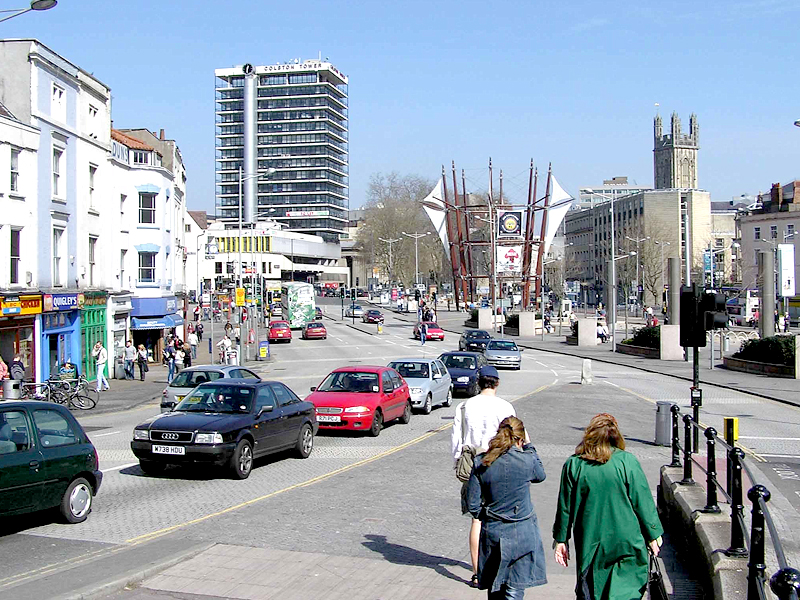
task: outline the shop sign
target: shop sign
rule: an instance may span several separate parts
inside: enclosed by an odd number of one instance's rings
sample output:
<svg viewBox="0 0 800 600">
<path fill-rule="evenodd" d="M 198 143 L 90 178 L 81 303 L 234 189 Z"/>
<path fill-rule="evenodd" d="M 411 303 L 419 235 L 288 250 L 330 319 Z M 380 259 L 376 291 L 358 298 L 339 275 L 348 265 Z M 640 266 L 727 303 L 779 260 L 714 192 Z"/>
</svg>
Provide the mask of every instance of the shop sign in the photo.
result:
<svg viewBox="0 0 800 600">
<path fill-rule="evenodd" d="M 125 331 L 127 328 L 127 318 L 123 317 L 124 318 L 115 318 L 113 322 L 112 331 Z"/>
<path fill-rule="evenodd" d="M 83 294 L 46 294 L 43 296 L 44 308 L 44 312 L 63 311 L 73 310 L 80 307 L 79 295 L 83 301 Z"/>
<path fill-rule="evenodd" d="M 329 216 L 329 210 L 319 210 L 315 211 L 290 211 L 286 212 L 286 217 L 318 217 Z"/>
<path fill-rule="evenodd" d="M 98 295 L 99 296 L 90 296 L 82 294 L 79 294 L 79 304 L 82 308 L 91 307 L 99 307 L 97 306 L 106 307 L 106 297 Z M 84 299 L 81 302 L 81 297 Z"/>
<path fill-rule="evenodd" d="M 19 296 L 5 296 L 0 301 L 0 305 L 2 308 L 2 315 L 5 316 L 17 315 L 21 314 L 21 301 Z"/>
<path fill-rule="evenodd" d="M 21 310 L 21 314 L 40 314 L 42 311 L 42 296 L 38 295 L 21 295 L 20 298 Z"/>
<path fill-rule="evenodd" d="M 245 302 L 245 288 L 239 288 L 237 287 L 235 291 L 236 305 L 239 306 L 244 306 Z"/>
</svg>

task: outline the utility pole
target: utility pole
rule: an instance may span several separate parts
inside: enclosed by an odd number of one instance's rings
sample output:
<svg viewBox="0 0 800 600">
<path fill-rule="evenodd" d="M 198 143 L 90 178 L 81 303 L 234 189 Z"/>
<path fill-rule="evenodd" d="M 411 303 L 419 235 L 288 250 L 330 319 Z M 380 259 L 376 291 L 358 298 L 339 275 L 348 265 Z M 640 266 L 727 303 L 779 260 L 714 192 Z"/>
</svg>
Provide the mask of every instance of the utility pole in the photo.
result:
<svg viewBox="0 0 800 600">
<path fill-rule="evenodd" d="M 418 258 L 418 240 L 432 234 L 430 232 L 420 233 L 412 233 L 400 232 L 405 236 L 414 239 L 415 243 L 415 276 L 414 281 L 415 285 L 419 283 L 419 279 L 418 277 L 419 273 Z"/>
</svg>

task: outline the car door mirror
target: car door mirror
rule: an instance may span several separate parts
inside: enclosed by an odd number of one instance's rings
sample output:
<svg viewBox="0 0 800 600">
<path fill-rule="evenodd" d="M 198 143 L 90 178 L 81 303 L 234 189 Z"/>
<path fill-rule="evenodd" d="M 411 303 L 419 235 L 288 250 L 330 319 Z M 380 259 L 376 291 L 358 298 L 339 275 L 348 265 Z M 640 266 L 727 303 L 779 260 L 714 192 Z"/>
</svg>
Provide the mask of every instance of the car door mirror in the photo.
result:
<svg viewBox="0 0 800 600">
<path fill-rule="evenodd" d="M 312 392 L 316 391 L 317 387 L 315 386 L 311 387 L 310 386 L 310 391 Z"/>
<path fill-rule="evenodd" d="M 520 352 L 523 352 L 523 348 L 518 348 L 519 353 Z"/>
<path fill-rule="evenodd" d="M 275 406 L 271 405 L 264 405 L 260 407 L 258 412 L 258 416 L 260 416 L 264 413 L 268 413 L 273 411 Z"/>
<path fill-rule="evenodd" d="M 433 380 L 439 380 L 443 377 L 441 376 L 443 375 L 436 373 L 434 374 L 433 375 Z"/>
</svg>

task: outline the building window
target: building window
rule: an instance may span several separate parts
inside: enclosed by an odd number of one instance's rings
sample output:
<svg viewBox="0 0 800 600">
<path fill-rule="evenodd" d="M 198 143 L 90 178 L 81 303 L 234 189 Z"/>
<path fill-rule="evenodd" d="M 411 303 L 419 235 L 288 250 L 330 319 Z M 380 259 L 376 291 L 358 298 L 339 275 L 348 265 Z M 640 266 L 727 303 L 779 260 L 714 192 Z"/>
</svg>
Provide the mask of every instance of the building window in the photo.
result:
<svg viewBox="0 0 800 600">
<path fill-rule="evenodd" d="M 120 213 L 124 215 L 125 203 L 127 196 L 124 194 L 120 194 Z"/>
<path fill-rule="evenodd" d="M 189 224 L 185 224 L 185 233 L 191 233 L 191 225 Z"/>
<path fill-rule="evenodd" d="M 19 150 L 11 149 L 11 160 L 10 167 L 11 181 L 10 192 L 19 192 L 19 162 L 20 152 Z"/>
<path fill-rule="evenodd" d="M 95 276 L 96 256 L 96 251 L 97 237 L 91 236 L 89 238 L 89 280 L 88 282 L 90 287 L 93 287 L 95 283 L 94 274 Z"/>
<path fill-rule="evenodd" d="M 776 225 L 772 225 L 771 227 L 770 225 L 770 238 L 774 240 L 775 239 L 777 239 L 778 235 L 778 228 Z"/>
<path fill-rule="evenodd" d="M 63 150 L 55 148 L 53 149 L 52 180 L 52 193 L 54 197 L 60 197 L 61 172 L 61 166 L 63 155 Z"/>
<path fill-rule="evenodd" d="M 62 264 L 62 246 L 64 230 L 59 228 L 53 228 L 52 247 L 52 255 L 53 259 L 52 268 L 52 278 L 53 286 L 62 286 L 62 280 L 61 274 Z"/>
<path fill-rule="evenodd" d="M 216 261 L 215 264 L 215 274 L 222 274 L 222 262 Z"/>
<path fill-rule="evenodd" d="M 761 238 L 761 228 L 759 227 L 754 227 L 754 240 L 760 240 Z"/>
<path fill-rule="evenodd" d="M 155 282 L 155 260 L 156 254 L 151 252 L 139 252 L 139 276 L 138 278 L 140 282 Z"/>
<path fill-rule="evenodd" d="M 149 165 L 149 160 L 150 152 L 146 151 L 134 151 L 133 156 L 133 160 L 134 164 L 141 165 Z"/>
<path fill-rule="evenodd" d="M 723 248 L 724 246 L 724 239 L 722 238 L 715 238 L 715 247 L 718 248 Z"/>
<path fill-rule="evenodd" d="M 139 223 L 144 224 L 155 224 L 155 218 L 156 198 L 155 194 L 145 193 L 139 193 Z"/>
<path fill-rule="evenodd" d="M 20 242 L 20 238 L 21 230 L 17 229 L 12 229 L 10 233 L 11 234 L 10 245 L 10 284 L 19 284 Z"/>
<path fill-rule="evenodd" d="M 95 182 L 95 178 L 97 167 L 93 165 L 90 165 L 89 170 L 89 208 L 95 208 L 94 196 Z"/>
<path fill-rule="evenodd" d="M 792 224 L 788 224 L 786 227 L 786 231 L 785 235 L 787 239 L 795 235 L 795 226 Z"/>
<path fill-rule="evenodd" d="M 52 87 L 51 104 L 51 116 L 63 122 L 66 122 L 66 108 L 65 89 L 55 84 Z"/>
<path fill-rule="evenodd" d="M 89 136 L 95 138 L 99 137 L 97 135 L 98 109 L 94 106 L 90 104 L 88 108 L 88 128 Z"/>
<path fill-rule="evenodd" d="M 125 261 L 127 250 L 124 249 L 120 251 L 119 276 L 121 289 L 125 289 L 126 285 L 125 284 Z"/>
</svg>

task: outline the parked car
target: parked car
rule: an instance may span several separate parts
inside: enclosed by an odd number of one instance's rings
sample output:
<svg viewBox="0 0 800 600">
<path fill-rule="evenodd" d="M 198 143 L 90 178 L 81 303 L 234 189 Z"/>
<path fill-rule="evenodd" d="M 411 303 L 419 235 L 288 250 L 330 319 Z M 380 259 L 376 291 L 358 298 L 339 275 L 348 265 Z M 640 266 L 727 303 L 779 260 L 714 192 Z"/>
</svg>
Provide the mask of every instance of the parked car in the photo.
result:
<svg viewBox="0 0 800 600">
<path fill-rule="evenodd" d="M 464 392 L 471 396 L 479 394 L 479 390 L 477 381 L 479 368 L 488 364 L 483 354 L 472 352 L 458 351 L 443 353 L 438 357 L 445 365 L 453 381 L 453 387 L 455 392 Z"/>
<path fill-rule="evenodd" d="M 351 305 L 346 306 L 344 316 L 349 318 L 352 317 L 362 317 L 364 313 L 364 310 L 362 306 L 356 304 L 356 305 L 351 304 Z"/>
<path fill-rule="evenodd" d="M 307 458 L 312 452 L 317 425 L 312 404 L 302 400 L 281 382 L 226 379 L 201 384 L 193 390 L 170 412 L 150 419 L 136 426 L 130 448 L 138 459 L 142 470 L 149 474 L 161 473 L 169 465 L 201 464 L 226 467 L 235 479 L 245 479 L 250 475 L 254 458 L 291 448 L 302 458 Z"/>
<path fill-rule="evenodd" d="M 304 326 L 302 332 L 302 339 L 327 339 L 327 331 L 325 326 L 323 323 L 316 321 L 311 321 Z"/>
<path fill-rule="evenodd" d="M 322 310 L 319 306 L 315 306 L 315 319 L 318 320 L 322 320 L 323 318 L 323 314 Z"/>
<path fill-rule="evenodd" d="M 9 516 L 58 507 L 64 520 L 70 524 L 85 521 L 91 511 L 94 497 L 98 493 L 102 480 L 97 451 L 81 426 L 65 406 L 48 402 L 7 400 L 0 405 L 0 516 Z"/>
<path fill-rule="evenodd" d="M 496 367 L 509 367 L 520 371 L 521 365 L 521 350 L 514 341 L 502 339 L 491 339 L 483 352 L 488 363 Z"/>
<path fill-rule="evenodd" d="M 469 330 L 462 333 L 459 340 L 459 350 L 466 351 L 471 351 L 482 352 L 486 347 L 492 336 L 486 330 Z"/>
<path fill-rule="evenodd" d="M 203 383 L 224 378 L 236 378 L 260 380 L 260 377 L 248 369 L 237 366 L 213 365 L 197 365 L 185 369 L 179 372 L 163 391 L 160 408 L 162 413 L 171 411 L 188 393 L 192 389 Z"/>
<path fill-rule="evenodd" d="M 365 323 L 384 323 L 384 315 L 378 310 L 374 309 L 370 309 L 365 311 L 362 317 L 362 321 Z"/>
<path fill-rule="evenodd" d="M 434 322 L 424 322 L 427 328 L 426 340 L 433 340 L 444 341 L 445 337 L 445 332 Z M 414 325 L 413 336 L 416 339 L 420 339 L 420 334 L 421 322 Z"/>
<path fill-rule="evenodd" d="M 395 370 L 387 367 L 360 365 L 340 368 L 333 371 L 325 378 L 319 386 L 311 388 L 312 393 L 307 398 L 316 408 L 317 420 L 321 428 L 339 429 L 363 431 L 374 437 L 379 435 L 384 423 L 396 419 L 405 424 L 410 421 L 412 409 L 409 387 Z"/>
<path fill-rule="evenodd" d="M 391 361 L 388 366 L 397 371 L 404 379 L 409 387 L 411 400 L 413 408 L 420 409 L 425 414 L 430 414 L 433 405 L 452 406 L 452 379 L 444 364 L 438 359 L 407 358 Z"/>
<path fill-rule="evenodd" d="M 270 342 L 285 341 L 290 344 L 292 337 L 291 329 L 288 322 L 281 320 L 279 321 L 272 321 L 269 326 L 268 339 Z"/>
</svg>

